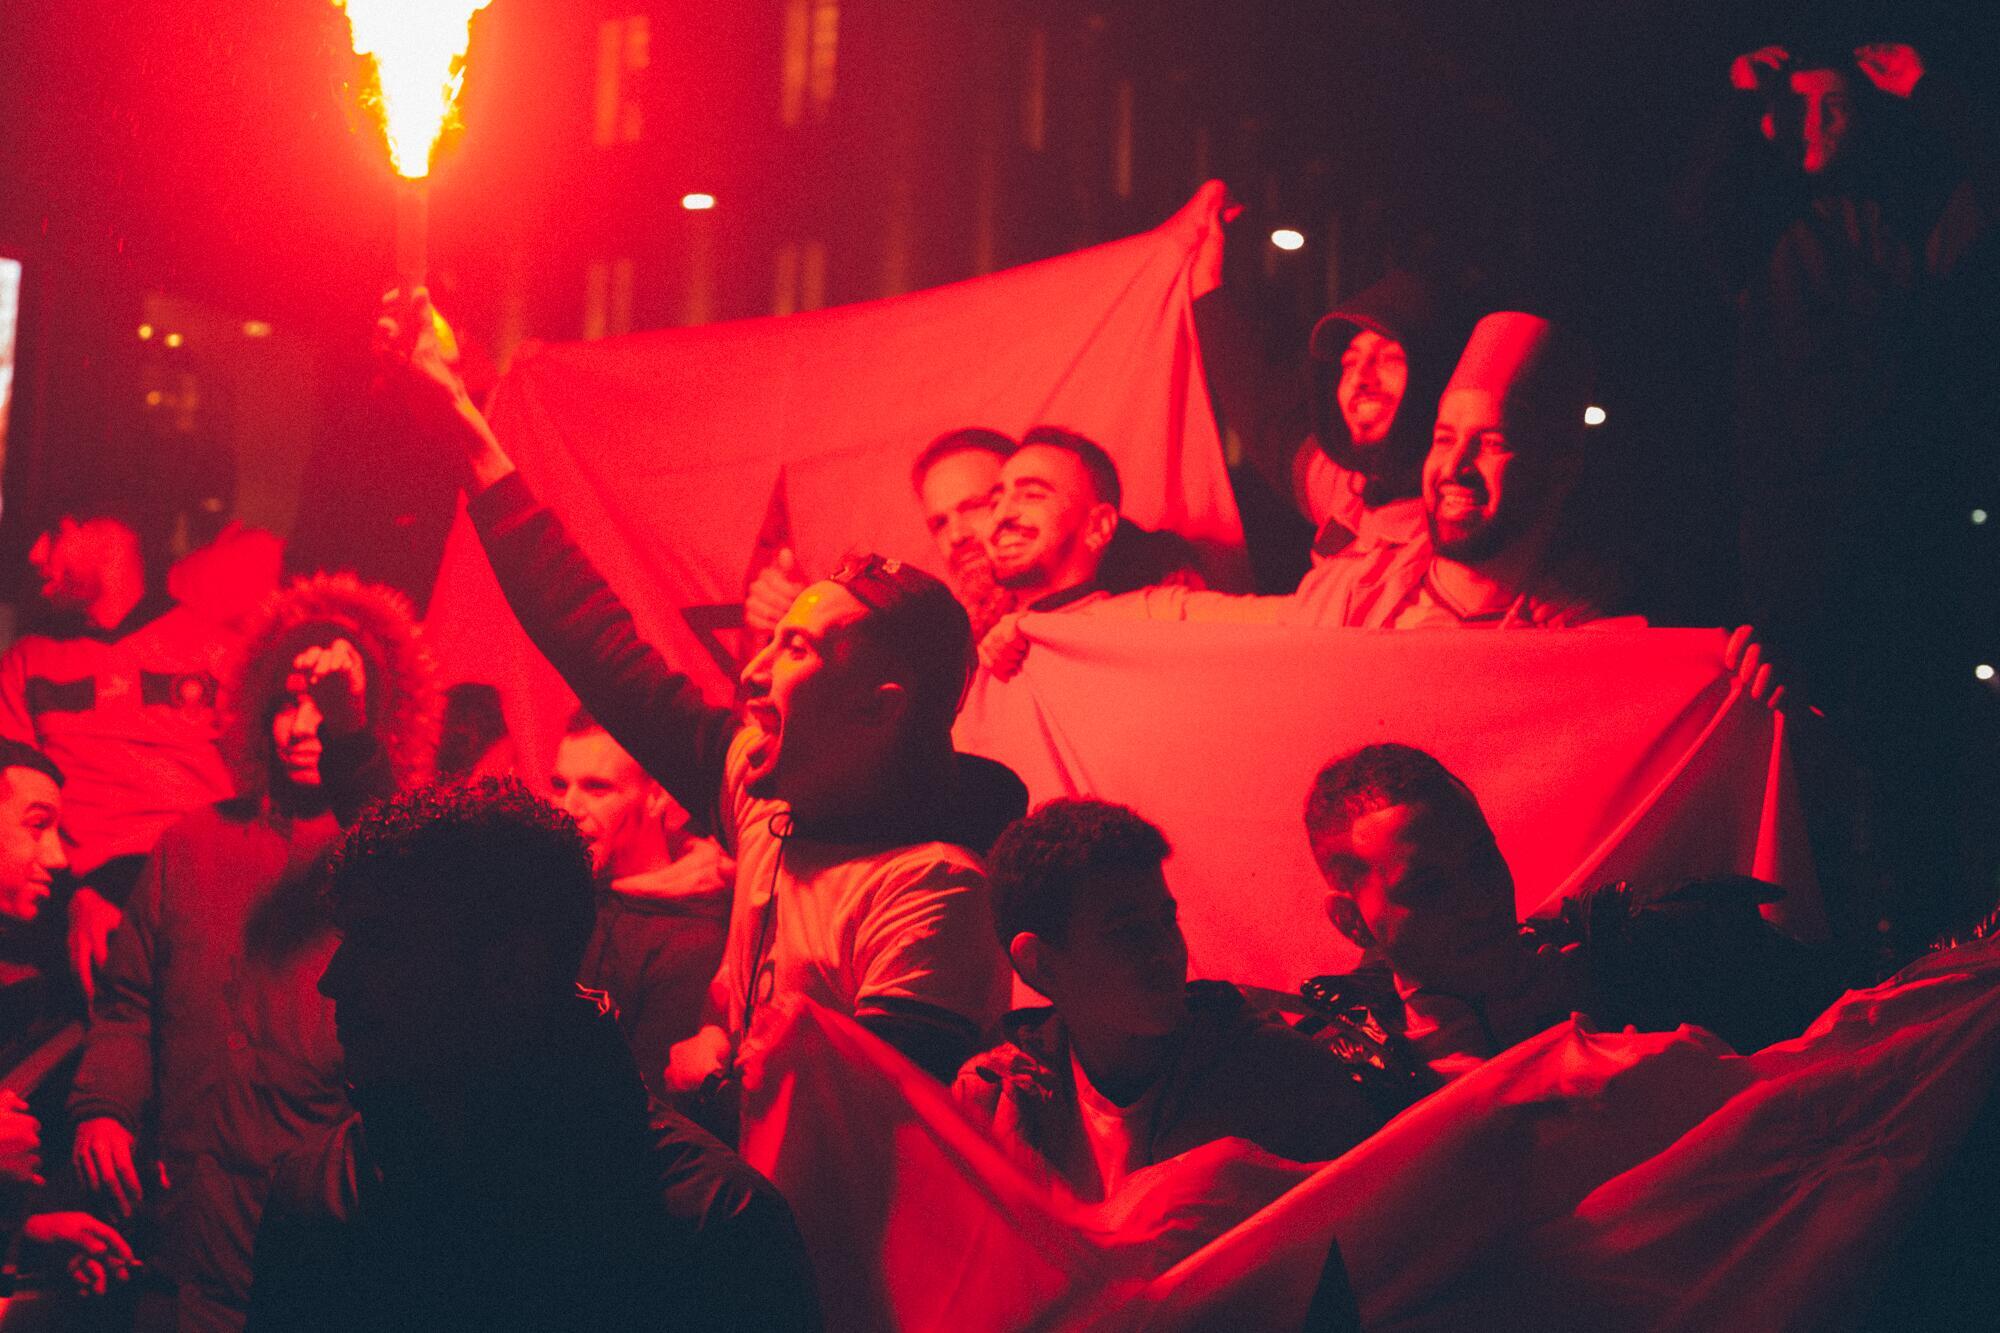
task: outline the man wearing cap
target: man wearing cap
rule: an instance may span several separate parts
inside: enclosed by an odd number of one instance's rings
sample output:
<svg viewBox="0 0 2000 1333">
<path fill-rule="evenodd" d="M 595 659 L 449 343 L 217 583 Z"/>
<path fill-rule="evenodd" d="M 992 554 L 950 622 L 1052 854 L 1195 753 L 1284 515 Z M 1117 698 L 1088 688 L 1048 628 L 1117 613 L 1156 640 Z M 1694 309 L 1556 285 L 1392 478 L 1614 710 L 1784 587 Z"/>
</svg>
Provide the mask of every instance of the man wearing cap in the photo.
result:
<svg viewBox="0 0 2000 1333">
<path fill-rule="evenodd" d="M 503 590 L 525 629 L 611 736 L 737 858 L 738 876 L 722 963 L 711 985 L 703 1030 L 674 1048 L 666 1082 L 675 1094 L 708 1093 L 697 1107 L 726 1129 L 734 1080 L 743 1058 L 775 1037 L 782 1000 L 806 998 L 847 1014 L 938 1077 L 947 1079 L 995 1026 L 1009 996 L 1008 965 L 997 944 L 980 854 L 1026 803 L 1021 781 L 999 764 L 955 751 L 950 730 L 975 660 L 966 613 L 943 583 L 902 563 L 870 557 L 804 590 L 741 677 L 747 698 L 740 716 L 711 706 L 636 633 L 630 615 L 549 511 L 539 505 L 433 342 L 428 300 L 419 293 L 414 309 L 392 304 L 378 327 L 384 352 L 400 362 L 415 404 L 463 442 L 472 474 L 470 511 Z"/>
<path fill-rule="evenodd" d="M 1332 598 L 1297 608 L 1285 618 L 1366 628 L 1493 627 L 1567 627 L 1604 619 L 1612 593 L 1601 562 L 1563 542 L 1562 512 L 1583 468 L 1583 415 L 1591 385 L 1587 356 L 1569 336 L 1541 316 L 1509 310 L 1480 319 L 1443 393 L 1422 470 L 1422 503 L 1430 539 L 1425 560 L 1400 563 L 1379 578 L 1352 582 Z"/>
</svg>

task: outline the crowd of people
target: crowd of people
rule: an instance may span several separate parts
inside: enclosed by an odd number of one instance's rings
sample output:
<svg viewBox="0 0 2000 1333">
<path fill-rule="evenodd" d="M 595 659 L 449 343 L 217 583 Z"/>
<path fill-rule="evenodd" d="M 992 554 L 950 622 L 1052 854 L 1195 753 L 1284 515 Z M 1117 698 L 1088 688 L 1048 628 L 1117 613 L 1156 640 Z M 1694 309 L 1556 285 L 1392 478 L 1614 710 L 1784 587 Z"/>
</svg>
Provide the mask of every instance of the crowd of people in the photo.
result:
<svg viewBox="0 0 2000 1333">
<path fill-rule="evenodd" d="M 1143 1168 L 1224 1137 L 1309 1163 L 1337 1157 L 1435 1089 L 1572 1013 L 1655 1031 L 1693 1022 L 1747 1052 L 1798 1033 L 1853 975 L 1764 922 L 1779 887 L 1746 878 L 1607 886 L 1527 925 L 1480 797 L 1428 752 L 1393 742 L 1321 757 L 1298 831 L 1325 880 L 1325 921 L 1296 923 L 1363 950 L 1358 970 L 1306 979 L 1287 1013 L 1225 978 L 1190 979 L 1165 833 L 1112 792 L 1040 805 L 1006 766 L 956 747 L 952 724 L 978 673 L 1003 686 L 1027 667 L 1036 617 L 1052 615 L 1378 629 L 1556 629 L 1631 624 L 1616 567 L 1572 523 L 1593 386 L 1592 349 L 1549 312 L 1480 308 L 1477 295 L 1398 270 L 1330 312 L 1311 333 L 1315 428 L 1285 465 L 1315 532 L 1310 570 L 1290 595 L 1244 596 L 1206 588 L 1189 543 L 1129 521 L 1111 452 L 1069 428 L 961 429 L 913 446 L 910 482 L 944 576 L 871 555 L 814 578 L 782 549 L 749 580 L 743 618 L 757 638 L 734 709 L 713 706 L 653 645 L 512 459 L 446 358 L 425 292 L 392 294 L 377 331 L 384 371 L 417 428 L 463 447 L 470 520 L 518 622 L 579 699 L 547 774 L 522 774 L 498 682 L 444 684 L 406 600 L 338 573 L 293 580 L 248 617 L 209 615 L 158 593 L 132 518 L 110 490 L 70 504 L 32 551 L 49 614 L 0 659 L 0 1030 L 16 1063 L 87 1025 L 73 1076 L 0 1091 L 0 1175 L 13 1191 L 16 1262 L 128 1311 L 135 1328 L 818 1327 L 813 1263 L 785 1200 L 735 1154 L 744 1083 L 802 999 L 844 1015 L 928 1073 L 1032 1175 L 1099 1202 Z M 1885 592 L 1873 633 L 1830 620 L 1849 552 L 1824 549 L 1854 507 L 1894 508 L 1880 432 L 1902 402 L 1904 337 L 1989 229 L 2000 162 L 1962 117 L 1947 127 L 1959 169 L 1932 192 L 1887 193 L 1863 93 L 1947 118 L 1956 105 L 1907 46 L 1828 54 L 1765 48 L 1735 64 L 1759 193 L 1714 250 L 1740 299 L 1746 524 L 1760 620 L 1800 695 L 1868 714 L 1903 610 Z M 1785 703 L 1762 644 L 1740 630 L 1726 657 L 1753 699 Z M 1016 980 L 1046 1003 L 1009 1011 Z"/>
</svg>

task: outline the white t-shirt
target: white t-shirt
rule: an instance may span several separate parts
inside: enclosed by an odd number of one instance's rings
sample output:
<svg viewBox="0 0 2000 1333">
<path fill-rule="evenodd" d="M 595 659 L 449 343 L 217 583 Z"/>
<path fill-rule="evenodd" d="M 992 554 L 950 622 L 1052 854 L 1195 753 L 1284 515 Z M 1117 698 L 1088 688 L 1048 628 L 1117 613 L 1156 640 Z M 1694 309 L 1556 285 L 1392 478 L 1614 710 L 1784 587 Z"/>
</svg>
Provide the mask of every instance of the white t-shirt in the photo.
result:
<svg viewBox="0 0 2000 1333">
<path fill-rule="evenodd" d="M 1129 1106 L 1119 1106 L 1094 1087 L 1072 1051 L 1070 1062 L 1083 1138 L 1096 1168 L 1099 1200 L 1111 1196 L 1131 1173 L 1151 1164 L 1153 1128 L 1164 1078 L 1155 1081 L 1151 1087 Z"/>
<path fill-rule="evenodd" d="M 982 1034 L 994 1031 L 1011 993 L 1011 970 L 999 946 L 984 869 L 969 851 L 940 841 L 883 848 L 777 836 L 790 815 L 784 801 L 754 798 L 745 791 L 749 749 L 760 737 L 753 722 L 733 739 L 726 765 L 724 816 L 733 826 L 737 876 L 723 961 L 711 988 L 710 1009 L 732 1035 L 743 1033 L 751 983 L 758 987 L 747 1040 L 769 1037 L 772 1001 L 800 995 L 850 1017 L 867 1009 L 872 999 L 919 1001 L 967 1018 Z"/>
</svg>

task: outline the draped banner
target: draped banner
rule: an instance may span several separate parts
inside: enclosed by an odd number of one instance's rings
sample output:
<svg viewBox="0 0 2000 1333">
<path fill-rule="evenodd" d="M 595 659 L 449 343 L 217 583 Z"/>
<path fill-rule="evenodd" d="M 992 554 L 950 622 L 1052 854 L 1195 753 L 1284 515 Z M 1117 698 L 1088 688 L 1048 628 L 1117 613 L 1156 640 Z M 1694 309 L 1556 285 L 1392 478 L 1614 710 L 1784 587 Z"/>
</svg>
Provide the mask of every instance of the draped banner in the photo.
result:
<svg viewBox="0 0 2000 1333">
<path fill-rule="evenodd" d="M 1505 632 L 1328 630 L 1144 621 L 1057 614 L 1022 618 L 1032 645 L 1022 675 L 1005 684 L 982 675 L 957 726 L 960 747 L 1005 761 L 1023 776 L 1034 800 L 1085 794 L 1128 803 L 1163 827 L 1176 848 L 1167 873 L 1179 899 L 1195 974 L 1291 992 L 1304 977 L 1350 967 L 1356 953 L 1324 920 L 1323 884 L 1310 858 L 1301 811 L 1313 775 L 1328 760 L 1370 742 L 1398 741 L 1431 751 L 1474 790 L 1516 878 L 1517 907 L 1524 916 L 1554 906 L 1562 897 L 1621 877 L 1647 883 L 1722 873 L 1758 874 L 1791 890 L 1777 917 L 1794 934 L 1818 939 L 1825 927 L 1784 753 L 1782 719 L 1750 699 L 1723 665 L 1721 631 L 1645 629 Z"/>
<path fill-rule="evenodd" d="M 1136 237 L 943 288 L 820 312 L 548 347 L 520 357 L 494 391 L 488 415 L 508 451 L 634 612 L 642 633 L 721 703 L 739 666 L 740 600 L 760 537 L 778 526 L 808 573 L 827 574 L 851 551 L 874 550 L 934 569 L 937 562 L 909 484 L 909 466 L 928 441 L 953 427 L 986 426 L 1017 436 L 1037 422 L 1066 426 L 1102 442 L 1120 466 L 1127 515 L 1142 525 L 1174 529 L 1196 542 L 1225 583 L 1242 569 L 1242 533 L 1203 376 L 1191 305 L 1220 281 L 1224 187 L 1212 181 L 1162 227 Z M 516 627 L 463 515 L 449 541 L 426 628 L 451 680 L 485 680 L 501 687 L 530 772 L 546 772 L 571 697 Z"/>
<path fill-rule="evenodd" d="M 1227 1139 L 1140 1171 L 1102 1205 L 1037 1185 L 949 1103 L 946 1091 L 844 1017 L 806 1007 L 749 1081 L 744 1156 L 787 1193 L 813 1250 L 831 1328 L 961 1331 L 1078 1328 L 1112 1331 L 1299 1328 L 1331 1244 L 1337 1240 L 1367 1329 L 1824 1329 L 1858 1321 L 1888 1258 L 1989 1096 L 2000 1057 L 2000 947 L 1991 939 L 1924 959 L 1885 985 L 1844 996 L 1801 1037 L 1740 1058 L 1703 1032 L 1596 1034 L 1574 1021 L 1535 1037 L 1435 1093 L 1340 1159 L 1315 1171 Z"/>
</svg>

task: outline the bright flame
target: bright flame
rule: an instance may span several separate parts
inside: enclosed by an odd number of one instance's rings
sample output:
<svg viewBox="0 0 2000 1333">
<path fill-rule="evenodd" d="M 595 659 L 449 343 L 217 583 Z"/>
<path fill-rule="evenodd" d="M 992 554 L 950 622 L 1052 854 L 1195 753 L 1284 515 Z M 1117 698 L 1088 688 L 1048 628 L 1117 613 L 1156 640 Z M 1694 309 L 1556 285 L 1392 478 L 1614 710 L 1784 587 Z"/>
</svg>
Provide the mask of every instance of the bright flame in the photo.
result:
<svg viewBox="0 0 2000 1333">
<path fill-rule="evenodd" d="M 378 76 L 382 117 L 394 167 L 400 175 L 415 180 L 428 174 L 430 152 L 451 114 L 459 88 L 471 17 L 487 6 L 488 0 L 333 0 L 349 15 L 354 51 L 374 63 Z"/>
<path fill-rule="evenodd" d="M 1295 251 L 1302 249 L 1305 244 L 1305 237 L 1301 232 L 1290 228 L 1280 228 L 1272 232 L 1270 236 L 1271 243 L 1280 250 Z"/>
</svg>

